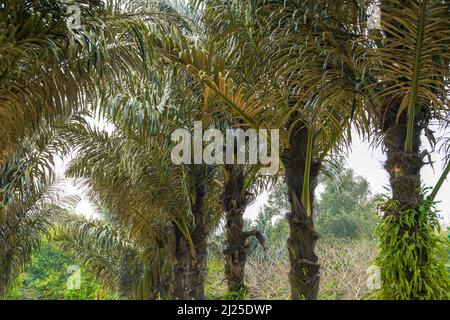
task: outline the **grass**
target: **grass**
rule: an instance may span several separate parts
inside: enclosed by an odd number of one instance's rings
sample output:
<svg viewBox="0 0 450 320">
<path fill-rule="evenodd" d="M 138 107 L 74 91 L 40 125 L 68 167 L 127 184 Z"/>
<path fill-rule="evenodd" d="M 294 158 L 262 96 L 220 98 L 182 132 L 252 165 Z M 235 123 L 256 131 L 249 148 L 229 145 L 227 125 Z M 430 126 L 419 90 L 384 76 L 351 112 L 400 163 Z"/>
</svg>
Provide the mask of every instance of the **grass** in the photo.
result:
<svg viewBox="0 0 450 320">
<path fill-rule="evenodd" d="M 353 241 L 345 240 L 320 240 L 317 249 L 321 265 L 321 281 L 319 299 L 328 300 L 342 299 L 347 300 L 355 300 L 369 298 L 369 293 L 366 283 L 368 276 L 366 270 L 373 262 L 378 252 L 376 242 L 364 240 Z M 289 299 L 290 291 L 288 278 L 289 264 L 287 253 L 285 252 L 281 256 L 268 254 L 264 259 L 260 258 L 250 257 L 246 267 L 246 284 L 248 292 L 233 295 L 227 294 L 226 283 L 223 279 L 223 260 L 219 257 L 210 257 L 208 265 L 208 274 L 205 288 L 208 299 L 256 299 L 285 300 Z"/>
</svg>

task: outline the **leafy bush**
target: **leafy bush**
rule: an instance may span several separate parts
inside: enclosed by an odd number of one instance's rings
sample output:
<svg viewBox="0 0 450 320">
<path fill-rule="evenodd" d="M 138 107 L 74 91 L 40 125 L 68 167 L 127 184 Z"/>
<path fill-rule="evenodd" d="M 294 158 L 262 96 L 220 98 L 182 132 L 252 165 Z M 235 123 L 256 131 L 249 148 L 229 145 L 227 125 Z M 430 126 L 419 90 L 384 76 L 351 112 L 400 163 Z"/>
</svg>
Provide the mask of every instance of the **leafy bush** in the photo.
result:
<svg viewBox="0 0 450 320">
<path fill-rule="evenodd" d="M 115 299 L 117 297 L 112 293 L 102 289 L 101 285 L 96 282 L 88 273 L 81 269 L 81 284 L 80 289 L 67 289 L 67 270 L 70 265 L 77 264 L 72 258 L 64 254 L 51 242 L 45 241 L 40 250 L 33 254 L 32 261 L 26 272 L 22 274 L 16 282 L 16 286 L 8 293 L 7 299 L 12 299 L 33 300 L 37 299 L 42 300 L 60 300 L 64 299 L 71 300 Z"/>
<path fill-rule="evenodd" d="M 215 300 L 222 299 L 227 292 L 227 290 L 224 279 L 224 260 L 219 256 L 210 256 L 207 265 L 207 275 L 205 283 L 205 291 L 207 298 Z"/>
</svg>

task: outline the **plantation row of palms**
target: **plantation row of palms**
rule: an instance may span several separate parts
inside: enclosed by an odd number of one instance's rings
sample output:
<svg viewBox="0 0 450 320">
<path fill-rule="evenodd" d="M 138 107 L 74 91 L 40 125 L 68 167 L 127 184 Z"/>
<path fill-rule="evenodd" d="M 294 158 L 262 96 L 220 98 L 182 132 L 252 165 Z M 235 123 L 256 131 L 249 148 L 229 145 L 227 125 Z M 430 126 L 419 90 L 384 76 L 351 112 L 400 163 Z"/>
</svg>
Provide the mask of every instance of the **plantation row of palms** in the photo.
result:
<svg viewBox="0 0 450 320">
<path fill-rule="evenodd" d="M 384 167 L 389 175 L 391 192 L 381 207 L 383 218 L 379 226 L 380 254 L 375 263 L 381 268 L 382 285 L 377 297 L 389 299 L 446 299 L 449 293 L 449 279 L 441 253 L 434 199 L 450 170 L 449 160 L 437 185 L 429 191 L 421 184 L 420 169 L 431 160 L 431 154 L 421 147 L 421 137 L 426 137 L 434 147 L 438 144 L 450 155 L 449 137 L 433 135 L 432 126 L 442 129 L 449 125 L 450 45 L 450 0 L 384 0 L 380 1 L 266 0 L 209 0 L 174 3 L 147 1 L 107 1 L 100 3 L 80 4 L 82 28 L 71 29 L 67 22 L 67 5 L 57 0 L 7 0 L 0 2 L 0 167 L 2 171 L 0 186 L 0 296 L 4 296 L 29 261 L 44 234 L 51 234 L 106 286 L 131 299 L 169 298 L 182 299 L 203 299 L 209 238 L 223 218 L 225 222 L 225 277 L 230 293 L 245 290 L 244 276 L 250 237 L 255 237 L 263 248 L 265 244 L 260 231 L 244 229 L 243 213 L 259 193 L 280 179 L 286 181 L 290 211 L 286 216 L 291 231 L 287 244 L 290 262 L 289 279 L 292 299 L 317 299 L 320 286 L 320 262 L 314 250 L 319 236 L 314 227 L 314 196 L 320 174 L 332 174 L 335 160 L 349 150 L 353 133 L 382 146 L 387 158 Z M 203 129 L 280 129 L 280 172 L 274 176 L 259 175 L 260 164 L 174 164 L 170 155 L 174 146 L 171 134 L 177 128 L 193 129 L 195 121 L 201 121 Z M 103 212 L 101 221 L 92 221 L 67 213 L 63 204 L 75 199 L 60 199 L 54 167 L 54 155 L 73 156 L 65 174 L 89 187 L 89 196 Z M 368 11 L 375 5 L 381 12 L 379 24 L 368 23 Z M 111 124 L 111 128 L 99 126 L 99 122 Z"/>
</svg>

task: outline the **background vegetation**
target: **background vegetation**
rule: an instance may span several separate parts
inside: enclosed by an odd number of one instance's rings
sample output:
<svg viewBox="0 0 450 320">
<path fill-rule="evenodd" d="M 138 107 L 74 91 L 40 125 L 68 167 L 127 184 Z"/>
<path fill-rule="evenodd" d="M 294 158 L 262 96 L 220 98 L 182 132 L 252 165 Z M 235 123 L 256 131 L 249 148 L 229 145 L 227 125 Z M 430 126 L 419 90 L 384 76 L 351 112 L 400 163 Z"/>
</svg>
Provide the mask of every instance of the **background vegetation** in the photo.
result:
<svg viewBox="0 0 450 320">
<path fill-rule="evenodd" d="M 66 255 L 63 252 L 54 241 L 45 241 L 39 250 L 34 253 L 30 265 L 25 272 L 20 275 L 16 282 L 15 286 L 11 289 L 6 298 L 16 300 L 83 300 L 106 299 L 118 299 L 117 295 L 109 291 L 102 288 L 86 270 L 81 269 L 81 284 L 80 289 L 69 289 L 67 285 L 68 273 L 69 266 L 77 265 L 77 261 L 74 257 Z"/>
</svg>

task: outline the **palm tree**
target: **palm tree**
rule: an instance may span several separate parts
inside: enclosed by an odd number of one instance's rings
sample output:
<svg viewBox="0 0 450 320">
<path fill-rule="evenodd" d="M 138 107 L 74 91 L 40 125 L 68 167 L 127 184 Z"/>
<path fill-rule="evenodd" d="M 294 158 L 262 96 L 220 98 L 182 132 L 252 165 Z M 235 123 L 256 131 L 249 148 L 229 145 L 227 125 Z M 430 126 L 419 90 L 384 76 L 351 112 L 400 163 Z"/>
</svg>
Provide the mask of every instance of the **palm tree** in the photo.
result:
<svg viewBox="0 0 450 320">
<path fill-rule="evenodd" d="M 148 26 L 153 25 L 152 32 L 156 33 L 165 21 L 160 23 L 159 12 L 154 15 L 147 11 L 143 15 L 140 7 L 138 13 L 128 13 L 123 11 L 127 8 L 131 10 L 138 8 L 133 1 L 124 1 L 121 6 L 116 0 L 100 6 L 81 6 L 82 28 L 74 30 L 68 28 L 66 12 L 67 5 L 60 1 L 46 0 L 30 0 L 12 1 L 6 0 L 0 6 L 0 62 L 1 70 L 0 90 L 2 97 L 0 101 L 0 168 L 2 172 L 0 195 L 0 207 L 3 224 L 1 233 L 5 238 L 5 250 L 12 253 L 15 248 L 6 247 L 6 242 L 15 228 L 23 228 L 23 232 L 36 233 L 30 241 L 35 241 L 34 249 L 38 245 L 37 231 L 43 231 L 53 215 L 54 210 L 40 210 L 45 216 L 33 215 L 33 206 L 36 201 L 45 198 L 44 190 L 53 178 L 53 154 L 55 150 L 60 150 L 63 144 L 42 150 L 40 135 L 53 131 L 73 113 L 86 108 L 88 104 L 95 102 L 98 87 L 106 88 L 111 83 L 115 84 L 138 65 L 142 67 L 143 51 L 131 49 L 139 47 L 140 33 L 143 19 Z M 24 159 L 31 164 L 27 165 L 22 160 L 17 163 L 23 152 L 30 145 L 41 153 L 29 159 L 29 152 Z M 23 250 L 24 254 L 22 263 L 16 256 L 11 263 L 18 263 L 16 270 L 19 272 L 29 257 L 29 251 Z M 41 220 L 34 223 L 31 219 L 35 216 Z M 36 204 L 43 208 L 44 204 L 40 202 Z M 5 283 L 10 281 L 9 274 Z M 23 210 L 23 214 L 15 214 Z"/>
<path fill-rule="evenodd" d="M 50 233 L 55 219 L 66 211 L 62 206 L 73 205 L 77 198 L 63 196 L 58 182 L 54 180 L 51 168 L 52 160 L 48 153 L 52 142 L 51 136 L 42 134 L 32 142 L 25 144 L 21 149 L 17 150 L 14 157 L 8 160 L 2 168 L 0 184 L 0 197 L 3 201 L 1 207 L 0 236 L 0 297 L 4 297 L 8 290 L 30 261 L 33 251 L 39 249 L 42 237 Z"/>
<path fill-rule="evenodd" d="M 442 276 L 442 266 L 438 259 L 430 258 L 437 247 L 434 230 L 437 224 L 434 213 L 430 212 L 430 205 L 448 171 L 445 170 L 433 192 L 425 199 L 421 190 L 420 171 L 427 153 L 419 149 L 422 129 L 433 144 L 434 138 L 428 127 L 429 122 L 432 118 L 444 124 L 448 109 L 448 76 L 449 72 L 448 41 L 448 14 L 449 4 L 445 1 L 381 1 L 381 30 L 367 30 L 364 14 L 347 15 L 350 19 L 343 19 L 335 7 L 320 4 L 313 9 L 326 14 L 312 25 L 313 33 L 301 38 L 301 27 L 291 26 L 291 30 L 296 28 L 300 32 L 294 32 L 295 38 L 291 41 L 298 46 L 289 47 L 289 37 L 280 43 L 290 49 L 279 52 L 300 52 L 297 59 L 284 61 L 290 61 L 286 68 L 280 65 L 282 71 L 289 78 L 299 70 L 307 77 L 294 86 L 301 92 L 306 92 L 307 101 L 328 105 L 348 106 L 351 119 L 359 118 L 356 128 L 363 129 L 370 127 L 365 112 L 369 113 L 368 117 L 375 120 L 377 132 L 387 154 L 386 168 L 389 174 L 393 197 L 384 205 L 385 217 L 382 229 L 382 251 L 379 260 L 385 284 L 382 291 L 384 297 L 397 298 L 440 297 L 449 280 Z M 291 10 L 293 16 L 305 18 L 300 12 Z M 288 8 L 283 5 L 282 13 L 284 17 Z M 367 7 L 363 6 L 357 12 L 365 12 Z M 341 4 L 343 9 L 348 9 L 347 4 Z M 327 21 L 338 21 L 328 25 Z"/>
<path fill-rule="evenodd" d="M 205 10 L 206 27 L 215 35 L 215 47 L 228 53 L 218 56 L 215 50 L 205 53 L 184 47 L 180 51 L 180 65 L 187 65 L 189 71 L 209 89 L 209 95 L 216 94 L 223 99 L 226 109 L 251 127 L 281 128 L 283 135 L 282 139 L 283 150 L 281 156 L 283 163 L 291 207 L 291 211 L 287 216 L 291 228 L 291 235 L 288 242 L 291 264 L 290 280 L 293 299 L 301 298 L 316 299 L 319 285 L 319 265 L 314 250 L 318 238 L 313 226 L 313 214 L 314 193 L 319 173 L 324 168 L 323 163 L 329 160 L 330 151 L 337 151 L 348 144 L 351 121 L 362 130 L 368 127 L 366 113 L 361 111 L 363 99 L 355 95 L 355 79 L 347 77 L 359 57 L 352 43 L 358 29 L 348 18 L 342 24 L 340 18 L 345 16 L 347 9 L 355 10 L 351 2 L 342 7 L 319 1 L 284 1 L 260 2 L 240 1 L 231 3 L 224 1 L 208 1 Z M 233 74 L 233 68 L 226 65 L 225 60 L 248 68 L 247 72 Z"/>
<path fill-rule="evenodd" d="M 151 237 L 160 237 L 161 242 L 170 246 L 172 255 L 172 294 L 177 299 L 204 299 L 204 278 L 206 273 L 207 237 L 219 219 L 218 201 L 215 190 L 215 168 L 202 165 L 174 165 L 171 158 L 171 150 L 174 145 L 171 141 L 171 132 L 177 128 L 190 127 L 196 119 L 201 119 L 201 114 L 195 104 L 202 104 L 201 97 L 196 94 L 195 89 L 185 76 L 169 69 L 163 73 L 161 68 L 159 73 L 148 73 L 136 74 L 135 82 L 117 91 L 105 91 L 100 112 L 115 125 L 112 133 L 103 132 L 84 124 L 75 124 L 65 127 L 64 139 L 79 150 L 68 171 L 69 176 L 83 178 L 89 186 L 94 199 L 124 223 L 131 224 L 130 232 L 139 244 L 144 244 Z"/>
<path fill-rule="evenodd" d="M 94 6 L 88 8 L 80 6 L 83 23 L 82 28 L 74 30 L 68 28 L 66 13 L 67 5 L 57 0 L 5 0 L 0 7 L 0 67 L 1 71 L 0 90 L 0 125 L 1 129 L 0 140 L 0 167 L 18 146 L 23 137 L 30 136 L 45 123 L 44 127 L 70 115 L 72 111 L 84 109 L 98 86 L 106 86 L 109 80 L 114 79 L 116 70 L 130 70 L 135 62 L 139 63 L 139 59 L 131 59 L 129 50 L 136 42 L 134 35 L 139 31 L 139 16 L 127 15 L 108 5 L 104 6 L 104 10 Z"/>
<path fill-rule="evenodd" d="M 421 149 L 421 139 L 423 131 L 433 146 L 436 139 L 429 127 L 431 120 L 445 125 L 449 102 L 448 93 L 450 74 L 450 23 L 448 17 L 450 6 L 449 1 L 431 0 L 397 1 L 388 0 L 380 2 L 381 18 L 381 31 L 372 30 L 372 38 L 377 47 L 368 49 L 371 55 L 370 63 L 374 70 L 374 75 L 378 82 L 373 87 L 376 92 L 377 105 L 375 111 L 380 140 L 387 156 L 384 167 L 389 175 L 392 195 L 384 207 L 382 250 L 379 260 L 385 284 L 382 291 L 383 297 L 398 299 L 439 298 L 448 287 L 448 280 L 434 253 L 436 246 L 434 239 L 436 220 L 435 214 L 430 206 L 449 170 L 447 166 L 436 187 L 429 196 L 425 196 L 421 183 L 420 172 L 428 152 Z"/>
<path fill-rule="evenodd" d="M 129 237 L 129 232 L 120 223 L 105 216 L 100 220 L 89 220 L 83 217 L 68 214 L 58 219 L 58 227 L 55 239 L 60 243 L 61 249 L 74 255 L 95 278 L 106 287 L 119 293 L 121 297 L 129 299 L 154 299 L 160 297 L 165 298 L 167 291 L 167 282 L 163 280 L 168 274 L 164 272 L 165 262 L 157 259 L 161 256 L 154 252 L 168 254 L 162 251 L 160 247 L 142 247 L 136 244 L 133 239 Z"/>
<path fill-rule="evenodd" d="M 421 144 L 420 140 L 422 129 L 430 139 L 434 139 L 428 125 L 431 119 L 443 120 L 445 111 L 448 107 L 448 76 L 450 72 L 448 48 L 449 22 L 446 15 L 450 5 L 444 1 L 382 1 L 380 6 L 381 10 L 381 25 L 384 37 L 378 34 L 373 36 L 379 45 L 374 51 L 380 64 L 377 70 L 380 75 L 380 106 L 377 112 L 380 133 L 387 152 L 386 170 L 389 174 L 394 200 L 400 202 L 395 211 L 406 211 L 410 209 L 417 209 L 422 201 L 420 175 L 420 171 L 424 163 L 420 148 Z M 399 15 L 405 13 L 411 18 L 406 21 L 399 19 Z M 398 56 L 407 51 L 407 55 Z"/>
</svg>

